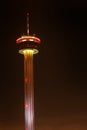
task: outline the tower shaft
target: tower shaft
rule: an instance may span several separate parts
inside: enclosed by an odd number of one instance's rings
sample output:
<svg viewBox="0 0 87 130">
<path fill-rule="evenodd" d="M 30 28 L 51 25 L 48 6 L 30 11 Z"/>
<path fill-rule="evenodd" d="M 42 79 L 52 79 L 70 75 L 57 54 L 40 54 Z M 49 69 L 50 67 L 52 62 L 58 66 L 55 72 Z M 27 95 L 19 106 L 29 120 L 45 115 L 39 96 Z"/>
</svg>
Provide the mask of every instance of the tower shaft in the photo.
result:
<svg viewBox="0 0 87 130">
<path fill-rule="evenodd" d="M 25 130 L 34 130 L 34 90 L 33 75 L 33 50 L 25 50 L 24 53 L 24 79 L 25 79 L 24 83 L 25 85 L 24 84 L 25 90 Z"/>
</svg>

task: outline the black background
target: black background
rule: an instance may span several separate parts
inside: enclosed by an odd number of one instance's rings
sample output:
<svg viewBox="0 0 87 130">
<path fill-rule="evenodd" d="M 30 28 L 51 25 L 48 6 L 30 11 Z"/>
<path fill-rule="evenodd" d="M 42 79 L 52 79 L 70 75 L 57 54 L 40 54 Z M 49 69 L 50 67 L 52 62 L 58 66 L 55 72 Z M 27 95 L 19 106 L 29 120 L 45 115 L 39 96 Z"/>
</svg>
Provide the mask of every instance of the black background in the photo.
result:
<svg viewBox="0 0 87 130">
<path fill-rule="evenodd" d="M 35 126 L 36 130 L 87 130 L 87 3 L 83 1 L 41 1 L 37 0 L 37 1 L 33 0 L 27 1 L 20 1 L 14 0 L 16 1 L 1 1 L 0 6 L 0 130 L 24 130 L 24 110 L 23 108 L 24 98 L 23 63 L 23 56 L 19 54 L 17 50 L 16 39 L 20 37 L 21 35 L 26 34 L 26 13 L 29 12 L 30 14 L 30 34 L 34 34 L 41 39 L 41 43 L 40 50 L 38 54 L 34 56 L 34 73 L 35 95 Z"/>
</svg>

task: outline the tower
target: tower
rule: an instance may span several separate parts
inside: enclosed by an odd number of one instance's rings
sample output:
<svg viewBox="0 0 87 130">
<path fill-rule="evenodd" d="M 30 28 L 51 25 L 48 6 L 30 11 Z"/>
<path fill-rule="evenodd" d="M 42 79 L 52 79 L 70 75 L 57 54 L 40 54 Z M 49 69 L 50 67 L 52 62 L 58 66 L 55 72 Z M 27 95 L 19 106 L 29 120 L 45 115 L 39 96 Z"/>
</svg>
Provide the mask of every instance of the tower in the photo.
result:
<svg viewBox="0 0 87 130">
<path fill-rule="evenodd" d="M 27 14 L 27 35 L 24 35 L 17 39 L 16 41 L 18 48 L 19 53 L 22 54 L 23 54 L 24 58 L 24 92 L 25 90 L 24 95 L 25 93 L 24 102 L 25 118 L 25 130 L 34 130 L 34 89 L 33 74 L 33 55 L 38 53 L 39 51 L 38 52 L 38 47 L 40 43 L 40 39 L 37 37 L 29 34 L 29 14 Z"/>
</svg>

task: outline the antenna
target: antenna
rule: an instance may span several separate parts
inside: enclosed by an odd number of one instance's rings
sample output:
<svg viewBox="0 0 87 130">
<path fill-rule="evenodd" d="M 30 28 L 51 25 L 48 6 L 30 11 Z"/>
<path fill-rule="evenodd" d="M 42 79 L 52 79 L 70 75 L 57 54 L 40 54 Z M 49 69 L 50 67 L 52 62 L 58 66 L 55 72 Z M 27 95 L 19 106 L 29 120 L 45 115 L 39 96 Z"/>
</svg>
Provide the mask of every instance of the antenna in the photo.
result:
<svg viewBox="0 0 87 130">
<path fill-rule="evenodd" d="M 29 37 L 29 13 L 27 13 L 27 34 Z"/>
</svg>

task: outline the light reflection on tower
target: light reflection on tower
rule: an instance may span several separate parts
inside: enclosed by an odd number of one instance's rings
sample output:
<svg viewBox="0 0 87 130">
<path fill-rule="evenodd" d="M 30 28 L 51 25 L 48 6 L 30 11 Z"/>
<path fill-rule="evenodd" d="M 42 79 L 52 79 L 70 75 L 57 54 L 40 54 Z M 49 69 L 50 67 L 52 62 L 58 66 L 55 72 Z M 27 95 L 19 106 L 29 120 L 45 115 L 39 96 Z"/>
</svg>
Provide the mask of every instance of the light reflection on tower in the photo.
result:
<svg viewBox="0 0 87 130">
<path fill-rule="evenodd" d="M 24 102 L 25 109 L 24 107 L 25 111 L 25 130 L 34 130 L 34 89 L 33 74 L 33 54 L 35 54 L 39 52 L 38 49 L 39 43 L 40 45 L 40 40 L 39 38 L 35 36 L 29 35 L 29 14 L 27 14 L 27 35 L 24 35 L 17 39 L 16 42 L 18 47 L 19 53 L 24 55 L 24 80 L 25 100 L 24 99 L 25 103 Z"/>
</svg>

